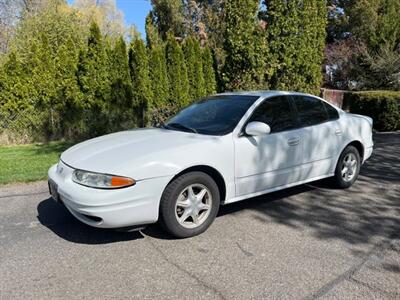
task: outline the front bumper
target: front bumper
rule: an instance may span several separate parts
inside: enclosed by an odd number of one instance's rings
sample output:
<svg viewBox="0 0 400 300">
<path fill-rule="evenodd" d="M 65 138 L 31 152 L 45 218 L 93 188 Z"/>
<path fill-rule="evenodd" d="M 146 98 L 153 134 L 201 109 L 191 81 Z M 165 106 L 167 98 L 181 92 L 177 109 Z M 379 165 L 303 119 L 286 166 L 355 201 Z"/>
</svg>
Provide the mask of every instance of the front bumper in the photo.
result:
<svg viewBox="0 0 400 300">
<path fill-rule="evenodd" d="M 51 167 L 48 172 L 49 181 L 55 182 L 58 200 L 62 202 L 75 218 L 88 225 L 101 228 L 117 228 L 154 223 L 158 220 L 159 204 L 162 194 L 167 184 L 171 180 L 172 176 L 154 178 L 143 180 L 138 180 L 134 186 L 120 189 L 98 189 L 82 186 L 72 181 L 72 175 L 73 169 L 60 161 L 57 168 L 57 164 Z"/>
</svg>

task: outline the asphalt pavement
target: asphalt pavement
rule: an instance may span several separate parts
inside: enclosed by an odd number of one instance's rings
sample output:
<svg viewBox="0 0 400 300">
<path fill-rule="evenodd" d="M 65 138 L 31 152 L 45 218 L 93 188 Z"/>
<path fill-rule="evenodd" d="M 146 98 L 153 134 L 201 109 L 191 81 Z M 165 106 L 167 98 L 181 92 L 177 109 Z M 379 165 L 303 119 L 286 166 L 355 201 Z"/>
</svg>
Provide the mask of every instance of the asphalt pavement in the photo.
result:
<svg viewBox="0 0 400 300">
<path fill-rule="evenodd" d="M 157 226 L 151 226 L 140 232 L 128 233 L 91 228 L 74 219 L 63 206 L 55 203 L 48 194 L 46 182 L 0 186 L 0 299 L 53 299 L 57 298 L 80 299 L 295 299 L 400 299 L 400 133 L 375 134 L 375 151 L 372 158 L 362 167 L 361 175 L 355 185 L 348 190 L 331 189 L 324 181 L 308 184 L 223 207 L 214 223 L 203 235 L 183 240 L 172 239 Z"/>
</svg>

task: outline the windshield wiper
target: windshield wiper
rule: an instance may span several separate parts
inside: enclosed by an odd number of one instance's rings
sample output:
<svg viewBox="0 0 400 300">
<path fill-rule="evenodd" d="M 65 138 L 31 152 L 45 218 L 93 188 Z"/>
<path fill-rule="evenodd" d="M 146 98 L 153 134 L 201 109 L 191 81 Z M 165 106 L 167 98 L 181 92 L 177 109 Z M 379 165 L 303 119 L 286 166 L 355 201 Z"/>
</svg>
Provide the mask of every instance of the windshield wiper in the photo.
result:
<svg viewBox="0 0 400 300">
<path fill-rule="evenodd" d="M 198 133 L 196 129 L 189 127 L 179 123 L 170 123 L 162 125 L 162 127 L 168 129 L 170 128 L 183 129 L 183 130 L 195 133 Z"/>
</svg>

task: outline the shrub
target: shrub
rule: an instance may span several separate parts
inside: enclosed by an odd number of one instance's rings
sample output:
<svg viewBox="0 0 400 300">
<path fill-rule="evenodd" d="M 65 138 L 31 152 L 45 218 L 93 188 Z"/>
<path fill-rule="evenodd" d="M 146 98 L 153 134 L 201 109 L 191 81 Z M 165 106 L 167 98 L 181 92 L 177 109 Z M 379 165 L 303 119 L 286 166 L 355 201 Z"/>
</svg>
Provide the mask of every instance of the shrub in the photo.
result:
<svg viewBox="0 0 400 300">
<path fill-rule="evenodd" d="M 345 93 L 345 101 L 349 104 L 350 112 L 370 116 L 374 121 L 374 128 L 380 131 L 400 130 L 400 92 L 396 91 L 365 91 L 361 92 Z"/>
<path fill-rule="evenodd" d="M 166 103 L 161 105 L 152 107 L 151 109 L 148 113 L 149 121 L 149 125 L 154 127 L 158 127 L 162 125 L 172 117 L 179 111 L 179 107 L 175 104 L 170 103 Z"/>
</svg>

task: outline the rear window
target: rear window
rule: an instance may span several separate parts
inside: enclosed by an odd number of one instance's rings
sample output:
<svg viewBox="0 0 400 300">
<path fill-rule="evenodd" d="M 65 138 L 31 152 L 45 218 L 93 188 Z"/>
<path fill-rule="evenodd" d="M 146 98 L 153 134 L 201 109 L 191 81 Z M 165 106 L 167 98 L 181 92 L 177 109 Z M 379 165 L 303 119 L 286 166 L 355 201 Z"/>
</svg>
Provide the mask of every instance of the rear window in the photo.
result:
<svg viewBox="0 0 400 300">
<path fill-rule="evenodd" d="M 328 116 L 329 120 L 335 120 L 339 119 L 339 114 L 337 110 L 331 105 L 325 102 L 323 102 L 325 106 Z"/>
<path fill-rule="evenodd" d="M 316 98 L 305 96 L 292 96 L 297 110 L 299 120 L 302 126 L 310 126 L 322 123 L 328 121 L 328 114 L 326 109 L 324 105 L 324 102 Z"/>
</svg>

